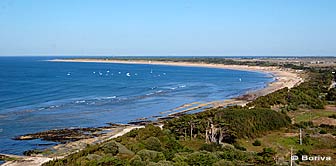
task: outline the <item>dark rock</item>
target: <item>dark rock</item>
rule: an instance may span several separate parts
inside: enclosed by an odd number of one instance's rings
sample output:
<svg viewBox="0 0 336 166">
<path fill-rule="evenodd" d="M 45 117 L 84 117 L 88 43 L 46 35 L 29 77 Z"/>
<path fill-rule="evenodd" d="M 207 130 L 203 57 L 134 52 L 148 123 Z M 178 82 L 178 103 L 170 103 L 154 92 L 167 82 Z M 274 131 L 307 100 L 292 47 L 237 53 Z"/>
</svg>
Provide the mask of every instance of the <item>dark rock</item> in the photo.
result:
<svg viewBox="0 0 336 166">
<path fill-rule="evenodd" d="M 75 141 L 82 139 L 92 138 L 100 135 L 95 133 L 95 132 L 103 130 L 99 128 L 70 128 L 68 129 L 57 129 L 40 132 L 36 133 L 23 135 L 13 138 L 15 140 L 28 140 L 39 139 L 47 141 L 51 141 L 64 143 L 68 142 Z"/>
</svg>

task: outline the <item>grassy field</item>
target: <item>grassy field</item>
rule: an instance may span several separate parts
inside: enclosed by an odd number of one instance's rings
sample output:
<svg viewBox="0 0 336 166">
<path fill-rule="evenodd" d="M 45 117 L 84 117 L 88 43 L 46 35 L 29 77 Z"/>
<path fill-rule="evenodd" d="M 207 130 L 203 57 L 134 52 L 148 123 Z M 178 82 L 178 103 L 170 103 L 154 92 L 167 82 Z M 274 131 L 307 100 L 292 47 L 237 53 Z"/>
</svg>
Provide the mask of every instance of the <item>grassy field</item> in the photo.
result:
<svg viewBox="0 0 336 166">
<path fill-rule="evenodd" d="M 334 114 L 336 114 L 336 111 L 332 108 L 336 108 L 335 107 L 329 106 L 325 109 L 315 109 L 311 110 L 307 109 L 303 109 L 293 112 L 288 113 L 289 117 L 293 118 L 292 119 L 295 123 L 306 122 L 314 120 L 318 118 L 324 117 L 328 117 Z"/>
<path fill-rule="evenodd" d="M 300 109 L 299 111 L 291 112 L 288 114 L 296 124 L 301 124 L 299 123 L 314 121 L 313 125 L 306 127 L 302 129 L 303 140 L 303 144 L 300 146 L 300 135 L 299 137 L 300 129 L 295 124 L 290 128 L 284 128 L 280 130 L 270 132 L 261 137 L 254 139 L 239 139 L 239 144 L 243 146 L 249 151 L 261 152 L 264 148 L 268 147 L 272 147 L 277 153 L 277 157 L 281 160 L 282 158 L 286 160 L 290 159 L 290 152 L 292 147 L 294 155 L 295 154 L 303 150 L 311 155 L 330 156 L 334 159 L 336 159 L 335 149 L 336 147 L 335 126 L 333 127 L 320 126 L 318 119 L 333 119 L 328 117 L 336 113 L 335 109 L 336 107 L 328 105 L 325 109 Z M 299 164 L 306 165 L 332 165 L 335 163 L 324 161 L 318 162 L 302 162 Z M 252 145 L 257 140 L 262 144 L 259 146 Z M 325 130 L 326 134 L 322 133 L 321 135 L 321 130 Z"/>
</svg>

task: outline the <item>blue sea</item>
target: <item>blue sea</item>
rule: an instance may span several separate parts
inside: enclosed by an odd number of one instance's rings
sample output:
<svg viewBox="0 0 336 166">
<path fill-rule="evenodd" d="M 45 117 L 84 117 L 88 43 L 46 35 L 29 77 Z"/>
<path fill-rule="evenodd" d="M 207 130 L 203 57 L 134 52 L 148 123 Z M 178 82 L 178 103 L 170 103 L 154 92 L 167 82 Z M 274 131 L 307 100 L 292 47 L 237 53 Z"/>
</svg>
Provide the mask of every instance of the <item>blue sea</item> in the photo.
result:
<svg viewBox="0 0 336 166">
<path fill-rule="evenodd" d="M 87 63 L 49 62 L 45 60 L 58 58 L 56 57 L 0 57 L 0 153 L 21 154 L 26 150 L 46 148 L 40 143 L 49 143 L 41 140 L 19 141 L 11 140 L 15 136 L 47 130 L 71 127 L 88 127 L 105 126 L 107 122 L 118 123 L 127 123 L 138 118 L 157 116 L 165 116 L 159 112 L 168 111 L 187 103 L 198 102 L 206 102 L 226 99 L 238 96 L 252 90 L 263 88 L 268 83 L 274 80 L 270 75 L 264 73 L 210 68 L 131 64 Z"/>
</svg>

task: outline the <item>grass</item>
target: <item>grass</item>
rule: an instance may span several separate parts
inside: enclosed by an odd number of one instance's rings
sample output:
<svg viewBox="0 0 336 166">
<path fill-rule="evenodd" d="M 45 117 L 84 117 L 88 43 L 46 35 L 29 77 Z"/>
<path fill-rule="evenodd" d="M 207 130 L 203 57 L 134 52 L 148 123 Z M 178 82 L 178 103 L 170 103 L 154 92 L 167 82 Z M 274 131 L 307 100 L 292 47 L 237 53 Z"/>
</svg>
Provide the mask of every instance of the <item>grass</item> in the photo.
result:
<svg viewBox="0 0 336 166">
<path fill-rule="evenodd" d="M 335 111 L 322 109 L 318 109 L 316 110 L 302 110 L 296 111 L 293 113 L 289 113 L 289 116 L 293 118 L 294 118 L 295 123 L 297 123 L 311 121 L 318 118 L 323 117 L 328 117 L 333 115 L 334 113 L 335 115 Z"/>
<path fill-rule="evenodd" d="M 194 139 L 192 140 L 180 141 L 180 142 L 182 145 L 187 147 L 195 151 L 198 151 L 202 146 L 205 142 L 205 140 L 198 139 Z"/>
<path fill-rule="evenodd" d="M 294 149 L 300 149 L 305 148 L 308 150 L 312 148 L 311 146 L 304 145 L 300 145 L 299 142 L 299 137 L 297 136 L 290 136 L 283 134 L 286 132 L 284 130 L 280 131 L 276 131 L 268 134 L 262 137 L 261 137 L 257 139 L 261 141 L 261 146 L 253 146 L 254 139 L 244 140 L 239 140 L 239 142 L 242 146 L 246 147 L 248 151 L 262 152 L 263 148 L 270 147 L 274 148 L 281 155 L 285 155 L 290 151 L 291 147 Z"/>
<path fill-rule="evenodd" d="M 336 140 L 332 138 L 328 137 L 324 137 L 310 138 L 309 145 L 304 144 L 302 145 L 299 144 L 299 137 L 297 136 L 289 136 L 284 134 L 284 130 L 280 131 L 275 131 L 257 139 L 261 141 L 261 146 L 253 146 L 252 144 L 255 140 L 256 139 L 243 140 L 239 140 L 239 142 L 242 146 L 246 147 L 248 151 L 261 152 L 262 152 L 263 148 L 270 147 L 272 147 L 277 152 L 277 156 L 281 158 L 282 156 L 285 160 L 289 160 L 290 152 L 291 148 L 293 148 L 293 152 L 294 154 L 299 151 L 297 150 L 305 149 L 312 154 L 317 155 L 327 155 L 335 157 L 334 150 L 336 147 Z M 318 149 L 320 151 L 315 151 Z"/>
<path fill-rule="evenodd" d="M 19 159 L 17 158 L 11 157 L 0 155 L 0 161 L 14 161 Z"/>
<path fill-rule="evenodd" d="M 284 128 L 280 130 L 270 132 L 259 138 L 255 139 L 242 139 L 238 140 L 238 143 L 243 146 L 249 151 L 261 152 L 263 148 L 268 147 L 274 148 L 277 152 L 279 157 L 283 157 L 289 160 L 290 150 L 292 147 L 294 153 L 301 149 L 305 149 L 313 154 L 324 155 L 331 155 L 335 158 L 334 150 L 336 147 L 336 139 L 330 136 L 323 135 L 318 133 L 321 129 L 320 127 L 312 127 L 314 128 L 305 129 L 303 134 L 309 134 L 311 137 L 302 136 L 308 140 L 307 144 L 299 145 L 299 132 L 296 128 L 290 129 Z M 322 109 L 310 110 L 305 109 L 305 110 L 302 109 L 288 114 L 293 119 L 295 123 L 306 122 L 322 117 L 327 117 L 331 116 L 335 114 L 335 110 Z M 261 143 L 261 146 L 253 146 L 253 142 L 258 139 Z"/>
</svg>

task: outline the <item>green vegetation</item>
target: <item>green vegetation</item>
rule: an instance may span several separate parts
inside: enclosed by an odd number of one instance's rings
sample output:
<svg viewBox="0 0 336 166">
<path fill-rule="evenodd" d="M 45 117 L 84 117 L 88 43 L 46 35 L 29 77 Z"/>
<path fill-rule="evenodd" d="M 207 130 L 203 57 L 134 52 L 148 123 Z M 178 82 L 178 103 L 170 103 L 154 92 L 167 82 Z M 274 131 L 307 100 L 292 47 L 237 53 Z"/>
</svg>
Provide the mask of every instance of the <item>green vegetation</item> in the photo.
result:
<svg viewBox="0 0 336 166">
<path fill-rule="evenodd" d="M 300 161 L 302 161 L 302 156 L 305 155 L 309 155 L 309 151 L 307 151 L 307 150 L 303 148 L 303 149 L 298 150 L 298 152 L 296 154 L 299 158 Z"/>
<path fill-rule="evenodd" d="M 298 86 L 291 89 L 286 88 L 282 89 L 270 94 L 258 98 L 254 101 L 248 104 L 249 107 L 272 108 L 270 107 L 277 105 L 281 106 L 281 109 L 285 111 L 292 111 L 296 110 L 300 108 L 319 109 L 323 109 L 326 102 L 330 97 L 326 98 L 326 96 L 334 95 L 333 90 L 328 90 L 329 87 L 333 78 L 331 71 L 327 70 L 328 71 L 321 71 L 318 73 L 315 72 L 310 74 L 309 80 L 303 83 Z"/>
<path fill-rule="evenodd" d="M 326 99 L 329 101 L 334 101 L 335 103 L 336 99 L 336 88 L 332 88 L 332 90 L 331 88 L 326 96 Z"/>
<path fill-rule="evenodd" d="M 254 146 L 261 146 L 261 141 L 259 140 L 254 140 L 256 141 L 251 144 Z"/>
<path fill-rule="evenodd" d="M 236 143 L 236 138 L 253 138 L 271 130 L 277 130 L 290 124 L 290 119 L 284 114 L 268 109 L 257 108 L 253 109 L 238 107 L 229 107 L 227 108 L 213 109 L 193 115 L 187 115 L 167 121 L 163 130 L 150 124 L 146 128 L 133 130 L 125 135 L 104 143 L 90 146 L 79 152 L 62 159 L 46 163 L 45 165 L 106 165 L 110 164 L 115 165 L 212 165 L 210 164 L 219 165 L 222 163 L 226 163 L 235 165 L 242 164 L 267 165 L 276 163 L 273 158 L 276 152 L 271 149 L 266 149 L 260 153 L 250 152 L 245 152 L 246 148 Z"/>
<path fill-rule="evenodd" d="M 328 117 L 331 118 L 336 119 L 336 114 L 333 114 Z"/>
<path fill-rule="evenodd" d="M 200 148 L 194 150 L 187 146 L 181 144 L 170 131 L 166 129 L 162 130 L 158 127 L 149 124 L 146 128 L 133 130 L 125 135 L 101 144 L 88 146 L 87 148 L 77 153 L 71 155 L 63 159 L 49 162 L 43 165 L 109 165 L 172 165 L 207 165 L 225 163 L 238 164 L 253 164 L 264 163 L 266 158 L 268 163 L 273 163 L 272 158 L 273 154 L 269 154 L 265 155 L 264 153 L 259 154 L 250 152 L 245 152 L 238 150 L 233 147 L 228 145 L 224 146 L 214 143 L 206 144 L 205 142 L 201 143 Z"/>
<path fill-rule="evenodd" d="M 166 122 L 164 128 L 168 129 L 173 132 L 180 139 L 188 139 L 197 138 L 206 140 L 208 142 L 219 142 L 234 143 L 237 138 L 257 137 L 267 131 L 279 129 L 286 126 L 290 124 L 290 118 L 284 114 L 274 111 L 270 109 L 258 108 L 249 109 L 245 107 L 229 107 L 227 108 L 213 109 L 196 114 L 188 115 L 183 116 Z"/>
<path fill-rule="evenodd" d="M 303 123 L 308 123 L 308 122 L 318 118 L 321 117 L 328 117 L 333 115 L 334 113 L 334 111 L 330 111 L 322 109 L 315 109 L 307 111 L 308 110 L 302 109 L 304 110 L 298 110 L 292 113 L 295 114 L 295 122 L 298 124 Z M 307 125 L 309 124 L 305 124 Z"/>
<path fill-rule="evenodd" d="M 327 134 L 327 131 L 322 129 L 322 131 L 321 129 L 319 133 L 322 134 Z"/>
<path fill-rule="evenodd" d="M 272 62 L 264 61 L 239 61 L 228 58 L 218 57 L 188 57 L 184 58 L 180 57 L 173 58 L 175 57 L 160 57 L 162 58 L 154 57 L 155 58 L 147 57 L 130 57 L 132 58 L 124 57 L 116 57 L 114 58 L 105 58 L 103 59 L 110 60 L 126 60 L 124 61 L 133 60 L 139 60 L 152 61 L 171 62 L 186 62 L 197 63 L 216 64 L 236 65 L 241 65 L 260 66 L 275 66 L 279 64 L 277 64 Z"/>
<path fill-rule="evenodd" d="M 11 161 L 17 160 L 17 158 L 5 156 L 4 155 L 0 155 L 0 161 Z M 2 162 L 0 162 L 0 163 L 1 163 Z"/>
</svg>

